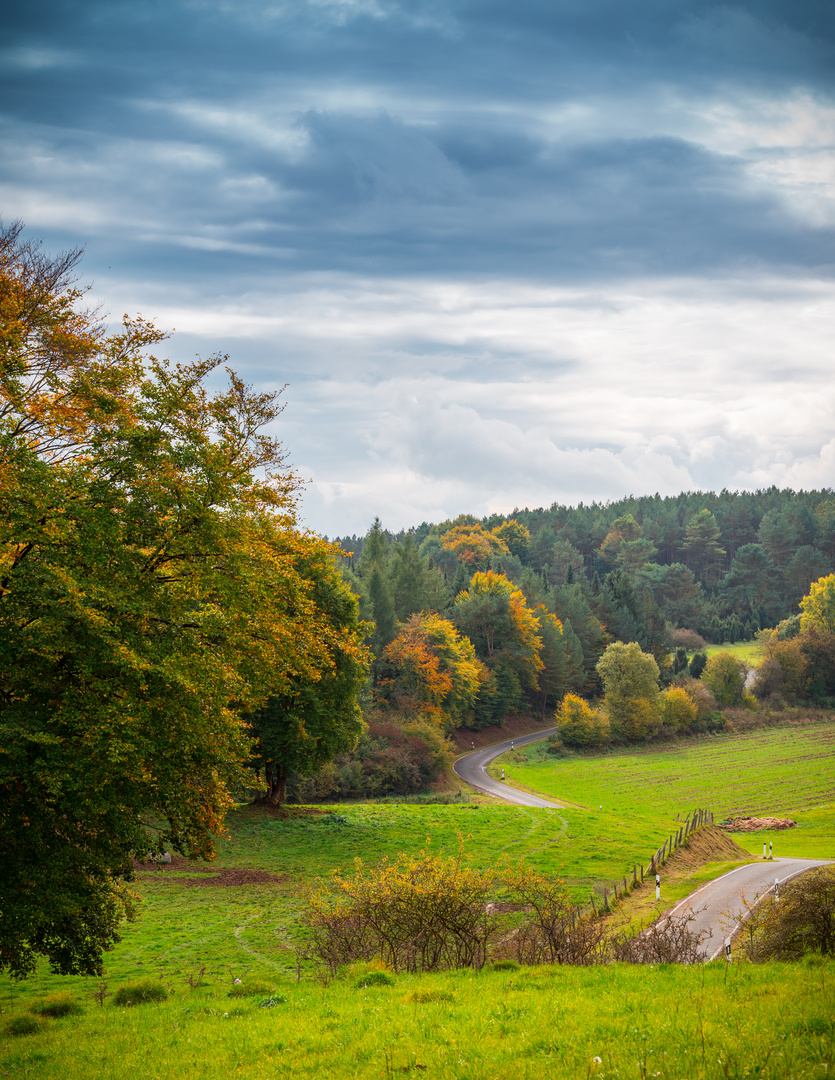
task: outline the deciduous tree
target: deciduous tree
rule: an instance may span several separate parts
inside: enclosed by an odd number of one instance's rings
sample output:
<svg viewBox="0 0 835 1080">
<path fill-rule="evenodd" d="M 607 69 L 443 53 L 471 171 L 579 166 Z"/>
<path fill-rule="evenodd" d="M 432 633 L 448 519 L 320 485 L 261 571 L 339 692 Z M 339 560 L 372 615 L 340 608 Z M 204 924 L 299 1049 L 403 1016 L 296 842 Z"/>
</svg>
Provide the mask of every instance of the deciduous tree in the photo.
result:
<svg viewBox="0 0 835 1080">
<path fill-rule="evenodd" d="M 745 668 L 731 652 L 718 652 L 710 656 L 700 678 L 710 689 L 719 705 L 734 706 L 742 703 L 745 686 Z"/>
<path fill-rule="evenodd" d="M 830 634 L 835 633 L 835 573 L 821 578 L 811 585 L 808 595 L 801 600 L 801 626 L 803 630 L 813 627 Z"/>
<path fill-rule="evenodd" d="M 629 643 L 615 642 L 608 646 L 597 666 L 605 692 L 604 702 L 612 733 L 615 737 L 636 740 L 646 739 L 656 733 L 660 722 L 659 681 L 659 669 L 654 657 L 643 652 L 636 642 Z"/>
<path fill-rule="evenodd" d="M 469 720 L 481 684 L 487 675 L 468 638 L 460 636 L 452 623 L 434 613 L 420 613 L 410 617 L 384 652 L 385 686 L 394 703 L 429 715 L 447 731 Z"/>
<path fill-rule="evenodd" d="M 255 761 L 267 784 L 266 800 L 278 805 L 285 803 L 287 777 L 292 773 L 309 777 L 338 753 L 353 749 L 364 727 L 359 695 L 367 679 L 369 657 L 363 642 L 371 627 L 359 622 L 359 602 L 337 571 L 333 554 L 325 543 L 309 538 L 307 549 L 297 563 L 296 570 L 310 586 L 308 594 L 319 615 L 319 630 L 323 645 L 314 670 L 293 675 L 283 691 L 270 696 L 266 703 L 247 717 L 250 730 L 255 738 Z"/>
<path fill-rule="evenodd" d="M 0 851 L 0 966 L 19 976 L 31 971 L 39 953 L 60 973 L 100 972 L 103 950 L 117 940 L 119 919 L 130 907 L 120 881 L 132 875 L 132 861 L 168 846 L 185 854 L 212 858 L 214 837 L 243 773 L 251 744 L 241 713 L 260 704 L 268 694 L 290 692 L 298 678 L 315 680 L 327 662 L 330 628 L 298 567 L 313 543 L 295 527 L 295 477 L 284 468 L 281 447 L 262 431 L 281 411 L 275 395 L 255 393 L 230 371 L 227 388 L 210 394 L 204 383 L 222 357 L 177 366 L 149 354 L 164 336 L 141 319 L 126 319 L 122 331 L 110 335 L 84 307 L 70 280 L 78 253 L 50 260 L 14 227 L 0 231 Z"/>
</svg>

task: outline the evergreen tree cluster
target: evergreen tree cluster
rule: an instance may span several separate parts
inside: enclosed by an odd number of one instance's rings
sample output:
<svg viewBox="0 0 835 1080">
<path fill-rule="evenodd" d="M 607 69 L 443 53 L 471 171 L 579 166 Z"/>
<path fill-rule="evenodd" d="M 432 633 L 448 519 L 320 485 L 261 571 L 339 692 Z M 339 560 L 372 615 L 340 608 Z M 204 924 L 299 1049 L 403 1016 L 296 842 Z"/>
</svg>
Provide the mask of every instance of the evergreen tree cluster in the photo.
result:
<svg viewBox="0 0 835 1080">
<path fill-rule="evenodd" d="M 530 595 L 536 594 L 560 618 L 566 617 L 583 640 L 572 615 L 579 615 L 578 605 L 601 624 L 609 640 L 636 641 L 659 659 L 669 645 L 666 628 L 689 628 L 713 644 L 749 640 L 759 631 L 794 615 L 812 583 L 835 570 L 835 492 L 829 489 L 805 492 L 773 487 L 753 492 L 687 492 L 671 497 L 630 497 L 614 502 L 520 510 L 479 520 L 468 514 L 438 525 L 427 524 L 392 535 L 377 524 L 366 537 L 337 538 L 366 596 L 371 584 L 364 580 L 370 561 L 384 565 L 389 548 L 403 576 L 403 557 L 415 564 L 423 557 L 423 573 L 435 571 L 436 597 L 446 589 L 454 594 L 465 588 L 475 565 L 501 572 Z M 498 542 L 487 553 L 462 544 L 460 533 L 465 529 L 495 538 Z M 594 668 L 586 643 L 584 651 L 588 671 Z M 444 540 L 454 529 L 459 534 L 453 544 Z M 578 585 L 570 601 L 565 592 Z"/>
</svg>

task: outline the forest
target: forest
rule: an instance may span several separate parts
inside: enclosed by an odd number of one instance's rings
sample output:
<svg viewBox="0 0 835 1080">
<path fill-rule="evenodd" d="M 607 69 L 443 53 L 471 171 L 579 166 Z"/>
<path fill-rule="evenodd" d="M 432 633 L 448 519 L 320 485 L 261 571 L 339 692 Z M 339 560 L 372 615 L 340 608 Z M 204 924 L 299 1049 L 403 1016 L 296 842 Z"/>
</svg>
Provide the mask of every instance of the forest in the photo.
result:
<svg viewBox="0 0 835 1080">
<path fill-rule="evenodd" d="M 829 704 L 835 693 L 835 675 L 826 625 L 802 631 L 800 605 L 815 583 L 831 574 L 835 565 L 835 494 L 830 490 L 798 492 L 773 488 L 752 492 L 686 492 L 673 497 L 631 497 L 610 503 L 519 510 L 478 520 L 470 515 L 391 534 L 377 519 L 364 537 L 338 537 L 343 575 L 359 599 L 374 659 L 363 711 L 370 726 L 355 753 L 338 756 L 315 781 L 300 782 L 299 796 L 380 794 L 418 790 L 438 759 L 437 732 L 486 727 L 521 713 L 547 719 L 557 711 L 566 734 L 585 716 L 577 744 L 601 742 L 601 714 L 590 707 L 607 694 L 599 663 L 610 645 L 635 643 L 656 667 L 655 681 L 664 698 L 654 705 L 654 722 L 604 728 L 606 737 L 627 741 L 724 724 L 721 705 L 755 707 L 755 696 L 745 692 L 744 673 L 737 693 L 726 700 L 699 677 L 708 661 L 703 648 L 757 638 L 768 647 L 753 694 L 773 705 L 798 700 Z"/>
<path fill-rule="evenodd" d="M 512 722 L 557 724 L 560 746 L 607 746 L 714 729 L 733 722 L 733 709 L 779 708 L 794 700 L 835 705 L 835 500 L 830 493 L 697 494 L 451 520 L 391 536 L 377 520 L 365 536 L 330 541 L 303 528 L 298 517 L 298 478 L 285 464 L 285 449 L 267 432 L 282 411 L 279 395 L 248 387 L 218 354 L 181 365 L 157 354 L 167 335 L 137 315 L 114 330 L 89 308 L 74 275 L 81 251 L 50 256 L 15 223 L 0 227 L 0 839 L 5 865 L 0 887 L 0 969 L 24 978 L 43 956 L 62 974 L 97 974 L 132 910 L 133 867 L 165 851 L 210 860 L 227 811 L 236 803 L 421 796 L 447 771 L 455 736 Z M 704 654 L 705 644 L 753 637 L 767 650 L 752 688 L 734 657 Z"/>
</svg>

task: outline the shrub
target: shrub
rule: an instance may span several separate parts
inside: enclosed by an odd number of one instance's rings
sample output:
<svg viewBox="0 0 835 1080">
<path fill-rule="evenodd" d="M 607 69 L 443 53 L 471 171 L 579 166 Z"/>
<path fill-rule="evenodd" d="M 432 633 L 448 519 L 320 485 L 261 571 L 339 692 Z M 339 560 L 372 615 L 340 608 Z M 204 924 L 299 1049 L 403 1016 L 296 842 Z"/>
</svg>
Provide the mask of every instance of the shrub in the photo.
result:
<svg viewBox="0 0 835 1080">
<path fill-rule="evenodd" d="M 768 660 L 772 661 L 778 665 L 784 690 L 792 698 L 807 698 L 808 682 L 808 659 L 802 648 L 803 640 L 799 635 L 789 639 L 773 641 L 768 644 Z M 778 694 L 783 691 L 778 689 Z"/>
<path fill-rule="evenodd" d="M 450 1002 L 454 1000 L 453 994 L 447 991 L 425 988 L 418 988 L 411 991 L 404 996 L 404 1002 L 411 1003 L 421 1003 Z"/>
<path fill-rule="evenodd" d="M 690 661 L 689 670 L 690 676 L 699 680 L 707 664 L 707 654 L 701 651 L 694 654 Z"/>
<path fill-rule="evenodd" d="M 713 718 L 717 712 L 717 703 L 708 686 L 700 680 L 685 676 L 677 679 L 675 684 L 677 688 L 683 689 L 695 707 L 696 711 L 696 716 L 692 726 L 692 731 L 703 731 L 713 726 Z"/>
<path fill-rule="evenodd" d="M 598 746 L 605 742 L 608 734 L 608 725 L 605 717 L 597 710 L 592 709 L 584 699 L 572 693 L 565 696 L 556 714 L 557 725 L 560 739 L 567 746 Z"/>
<path fill-rule="evenodd" d="M 681 917 L 664 917 L 648 928 L 636 934 L 623 934 L 614 936 L 611 940 L 612 957 L 616 960 L 633 964 L 700 963 L 704 958 L 701 948 L 702 939 L 698 933 L 691 929 L 690 923 L 694 921 L 696 913 L 691 910 Z"/>
<path fill-rule="evenodd" d="M 118 1006 L 133 1006 L 153 1002 L 159 1002 L 167 999 L 168 991 L 161 983 L 153 980 L 147 979 L 120 987 L 114 994 L 113 1003 Z"/>
<path fill-rule="evenodd" d="M 34 1011 L 43 1016 L 54 1018 L 59 1018 L 71 1015 L 77 1015 L 83 1013 L 83 1008 L 67 993 L 56 993 L 45 998 L 36 1005 Z"/>
<path fill-rule="evenodd" d="M 340 753 L 313 778 L 293 776 L 288 780 L 288 798 L 296 803 L 347 798 L 406 795 L 425 791 L 442 773 L 453 758 L 451 746 L 437 724 L 414 714 L 407 717 L 394 711 L 377 708 L 369 717 L 367 730 L 361 737 L 355 750 L 350 753 Z"/>
<path fill-rule="evenodd" d="M 757 670 L 756 679 L 753 686 L 753 692 L 759 700 L 771 703 L 782 701 L 786 688 L 786 684 L 782 667 L 774 657 L 768 656 L 762 661 Z"/>
<path fill-rule="evenodd" d="M 670 636 L 671 645 L 675 648 L 683 648 L 690 652 L 703 650 L 707 644 L 704 638 L 696 632 L 690 629 L 681 628 L 671 629 Z"/>
<path fill-rule="evenodd" d="M 763 903 L 750 947 L 750 958 L 758 961 L 777 960 L 796 960 L 808 953 L 835 955 L 835 868 L 823 867 L 808 872 L 779 887 L 779 902 L 775 902 L 772 894 Z"/>
<path fill-rule="evenodd" d="M 44 1021 L 36 1016 L 27 1014 L 13 1018 L 7 1023 L 5 1029 L 7 1035 L 12 1036 L 19 1036 L 39 1033 L 44 1027 Z"/>
<path fill-rule="evenodd" d="M 280 1004 L 286 1003 L 288 999 L 283 995 L 277 994 L 273 994 L 261 1000 L 257 1004 L 259 1008 L 270 1008 Z"/>
<path fill-rule="evenodd" d="M 516 971 L 520 969 L 520 964 L 511 959 L 503 959 L 494 961 L 491 965 L 491 969 L 495 971 Z"/>
<path fill-rule="evenodd" d="M 333 973 L 349 962 L 379 958 L 395 971 L 425 971 L 464 967 L 483 967 L 489 943 L 496 931 L 497 919 L 487 906 L 487 898 L 495 880 L 490 870 L 475 870 L 465 863 L 462 853 L 456 858 L 437 857 L 422 851 L 415 855 L 400 852 L 394 861 L 384 859 L 377 867 L 368 868 L 357 858 L 352 877 L 334 872 L 329 886 L 324 886 L 308 898 L 308 921 L 313 937 L 312 951 Z"/>
<path fill-rule="evenodd" d="M 674 731 L 691 731 L 695 725 L 697 717 L 697 707 L 684 688 L 676 686 L 669 689 L 662 695 L 662 716 L 664 725 Z"/>
<path fill-rule="evenodd" d="M 359 989 L 376 986 L 389 986 L 394 985 L 395 981 L 394 976 L 383 970 L 377 970 L 368 972 L 355 981 L 354 986 Z"/>
<path fill-rule="evenodd" d="M 548 963 L 586 965 L 599 962 L 605 934 L 604 924 L 600 921 L 579 915 L 561 879 L 549 877 L 520 863 L 516 868 L 508 863 L 501 874 L 507 893 L 532 913 L 532 917 L 503 940 L 499 960 L 507 960 L 509 954 L 518 963 L 528 965 Z"/>
</svg>

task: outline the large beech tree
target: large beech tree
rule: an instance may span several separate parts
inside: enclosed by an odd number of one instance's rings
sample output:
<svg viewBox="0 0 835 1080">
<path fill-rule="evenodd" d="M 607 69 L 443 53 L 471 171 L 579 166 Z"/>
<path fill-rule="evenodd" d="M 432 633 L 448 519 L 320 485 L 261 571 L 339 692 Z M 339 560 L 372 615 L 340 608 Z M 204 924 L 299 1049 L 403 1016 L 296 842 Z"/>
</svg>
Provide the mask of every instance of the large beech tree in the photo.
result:
<svg viewBox="0 0 835 1080">
<path fill-rule="evenodd" d="M 14 226 L 0 229 L 0 851 L 0 968 L 25 976 L 43 954 L 59 973 L 96 973 L 130 904 L 123 882 L 132 874 L 132 860 L 167 847 L 191 856 L 213 857 L 213 838 L 249 757 L 251 741 L 241 714 L 260 705 L 269 693 L 292 692 L 299 679 L 318 680 L 332 661 L 333 625 L 317 606 L 311 581 L 298 566 L 325 543 L 296 528 L 293 499 L 297 481 L 283 466 L 281 447 L 263 431 L 280 410 L 275 395 L 255 393 L 230 371 L 226 387 L 210 394 L 205 385 L 220 357 L 177 366 L 149 354 L 164 336 L 142 319 L 130 319 L 113 335 L 82 306 L 83 295 L 69 284 L 79 253 L 49 259 Z"/>
</svg>

